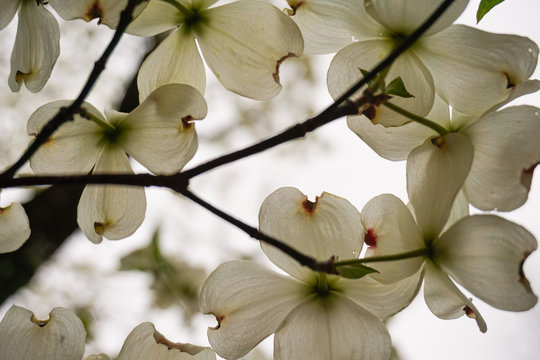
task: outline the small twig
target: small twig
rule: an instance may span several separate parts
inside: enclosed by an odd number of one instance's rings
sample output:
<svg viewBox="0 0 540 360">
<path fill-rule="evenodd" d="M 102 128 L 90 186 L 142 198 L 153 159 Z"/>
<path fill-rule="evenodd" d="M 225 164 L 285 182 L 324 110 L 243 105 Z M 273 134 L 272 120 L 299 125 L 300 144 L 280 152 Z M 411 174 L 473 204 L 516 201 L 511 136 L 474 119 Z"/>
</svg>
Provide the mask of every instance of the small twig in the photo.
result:
<svg viewBox="0 0 540 360">
<path fill-rule="evenodd" d="M 306 266 L 317 272 L 324 272 L 334 274 L 338 274 L 333 264 L 334 260 L 333 257 L 325 261 L 319 261 L 313 257 L 307 256 L 286 244 L 265 234 L 228 214 L 210 204 L 197 196 L 186 188 L 179 192 L 180 193 L 217 216 L 235 226 L 243 231 L 253 238 L 273 246 L 279 249 L 296 260 L 302 265 Z"/>
<path fill-rule="evenodd" d="M 78 97 L 67 108 L 61 108 L 54 118 L 51 119 L 42 129 L 27 149 L 15 163 L 1 174 L 0 178 L 12 178 L 15 174 L 31 157 L 39 148 L 42 144 L 46 142 L 53 133 L 65 122 L 72 120 L 74 114 L 77 113 L 82 104 L 95 84 L 98 78 L 105 68 L 106 63 L 108 59 L 117 45 L 125 30 L 132 19 L 132 15 L 135 8 L 142 0 L 128 0 L 128 4 L 121 14 L 118 26 L 110 43 L 100 58 L 95 62 L 94 67 Z"/>
</svg>

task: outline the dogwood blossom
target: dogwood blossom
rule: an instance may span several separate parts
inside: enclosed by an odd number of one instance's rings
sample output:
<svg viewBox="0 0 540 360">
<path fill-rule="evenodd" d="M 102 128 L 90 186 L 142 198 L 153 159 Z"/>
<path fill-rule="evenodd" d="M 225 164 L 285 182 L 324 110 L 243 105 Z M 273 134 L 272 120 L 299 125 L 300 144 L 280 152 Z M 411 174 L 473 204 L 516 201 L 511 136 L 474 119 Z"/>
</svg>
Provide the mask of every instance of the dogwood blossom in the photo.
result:
<svg viewBox="0 0 540 360">
<path fill-rule="evenodd" d="M 473 147 L 472 151 L 455 156 L 466 156 L 473 159 L 471 170 L 464 184 L 463 191 L 472 205 L 483 210 L 511 211 L 522 205 L 527 199 L 534 168 L 540 161 L 540 145 L 535 136 L 540 130 L 540 109 L 529 106 L 516 106 L 497 111 L 491 110 L 479 117 L 463 115 L 456 111 L 451 112 L 448 105 L 438 98 L 427 118 L 451 133 L 458 133 L 464 136 L 464 140 Z M 350 117 L 347 122 L 350 128 L 382 157 L 392 160 L 403 160 L 410 156 L 412 150 L 433 139 L 443 139 L 436 131 L 419 123 L 413 122 L 397 127 L 387 127 L 377 124 L 372 124 L 366 117 Z M 540 89 L 540 80 L 531 80 L 523 83 L 516 88 L 512 98 Z M 419 176 L 424 176 L 428 170 L 418 172 Z"/>
<path fill-rule="evenodd" d="M 178 343 L 174 343 L 166 339 L 162 334 L 157 331 L 152 323 L 146 322 L 137 326 L 127 337 L 118 356 L 118 360 L 145 360 L 149 359 L 158 360 L 215 360 L 216 358 L 214 351 L 207 347 L 202 347 L 190 344 Z"/>
<path fill-rule="evenodd" d="M 452 319 L 465 314 L 475 318 L 481 331 L 485 332 L 488 328 L 479 313 L 468 298 L 454 285 L 449 276 L 479 298 L 496 308 L 513 311 L 525 311 L 536 305 L 537 299 L 523 273 L 523 264 L 528 255 L 537 248 L 537 242 L 533 235 L 521 226 L 494 215 L 483 215 L 467 216 L 468 208 L 463 209 L 461 216 L 453 216 L 454 223 L 448 222 L 455 197 L 465 180 L 472 161 L 471 157 L 458 157 L 454 154 L 470 151 L 465 142 L 464 136 L 460 134 L 449 134 L 441 146 L 428 142 L 411 152 L 407 166 L 407 187 L 413 213 L 394 195 L 382 195 L 369 201 L 362 211 L 362 222 L 367 231 L 366 239 L 370 246 L 366 253 L 366 257 L 389 255 L 416 252 L 407 259 L 371 264 L 381 273 L 371 276 L 382 282 L 392 282 L 414 273 L 421 269 L 425 270 L 424 295 L 427 305 L 434 314 L 443 319 Z M 421 176 L 427 170 L 431 176 Z"/>
<path fill-rule="evenodd" d="M 20 248 L 30 236 L 30 232 L 29 221 L 24 209 L 20 203 L 15 202 L 4 208 L 0 206 L 0 253 L 5 253 L 14 251 Z"/>
<path fill-rule="evenodd" d="M 14 45 L 11 57 L 11 70 L 8 81 L 10 89 L 14 92 L 19 91 L 22 83 L 32 92 L 37 92 L 41 90 L 49 78 L 60 51 L 59 43 L 60 33 L 59 27 L 55 18 L 44 6 L 41 1 L 17 0 L 0 0 L 0 30 L 8 26 L 18 9 L 18 26 Z"/>
<path fill-rule="evenodd" d="M 31 159 L 30 164 L 36 174 L 86 174 L 91 171 L 95 174 L 128 174 L 133 173 L 127 153 L 154 173 L 161 174 L 178 172 L 193 156 L 197 148 L 197 137 L 192 120 L 205 118 L 206 112 L 206 104 L 201 94 L 190 86 L 177 84 L 171 84 L 159 88 L 147 97 L 145 101 L 129 114 L 114 112 L 109 112 L 104 116 L 90 104 L 84 103 L 82 107 L 85 117 L 76 114 L 73 121 L 63 124 L 49 140 L 36 153 Z M 109 239 L 120 239 L 130 235 L 137 229 L 144 219 L 146 204 L 144 188 L 114 185 L 87 185 L 83 191 L 78 207 L 78 224 L 85 235 L 93 242 L 100 242 L 103 235 Z M 27 127 L 28 134 L 35 135 L 58 111 L 63 106 L 67 106 L 70 101 L 57 101 L 40 107 L 30 118 Z"/>
<path fill-rule="evenodd" d="M 457 111 L 477 116 L 510 96 L 512 86 L 523 82 L 533 73 L 538 55 L 538 46 L 525 37 L 489 33 L 462 25 L 451 25 L 466 7 L 468 0 L 457 0 L 411 48 L 394 61 L 385 77 L 390 80 L 401 77 L 413 98 L 395 98 L 396 104 L 422 117 L 431 110 L 435 92 Z M 328 89 L 333 98 L 337 98 L 361 77 L 361 69 L 369 70 L 386 56 L 408 35 L 421 25 L 442 2 L 430 0 L 403 1 L 399 0 L 364 0 L 360 1 L 344 0 L 288 0 L 289 4 L 295 9 L 294 19 L 302 30 L 306 45 L 306 52 L 323 53 L 339 51 L 333 59 L 328 72 Z M 369 115 L 372 121 L 390 126 L 399 125 L 407 121 L 404 117 L 385 108 L 378 108 L 376 114 Z"/>
<path fill-rule="evenodd" d="M 383 285 L 368 277 L 355 280 L 313 271 L 300 265 L 290 257 L 275 248 L 262 244 L 263 251 L 274 264 L 291 276 L 277 274 L 252 261 L 232 261 L 221 265 L 209 276 L 202 288 L 200 302 L 201 312 L 214 314 L 219 324 L 208 330 L 209 343 L 219 355 L 228 359 L 236 359 L 244 355 L 267 336 L 274 333 L 274 359 L 388 359 L 391 352 L 390 336 L 379 319 L 388 316 L 404 308 L 417 293 L 420 273 L 390 285 Z M 346 200 L 324 192 L 313 204 L 296 188 L 282 188 L 269 195 L 262 205 L 259 215 L 260 228 L 262 232 L 278 239 L 319 260 L 327 260 L 332 256 L 348 259 L 358 257 L 362 247 L 363 230 L 358 211 Z"/>
<path fill-rule="evenodd" d="M 140 68 L 138 79 L 138 85 L 141 101 L 158 86 L 170 83 L 185 83 L 193 86 L 203 93 L 206 85 L 204 64 L 197 48 L 197 43 L 207 64 L 226 88 L 243 96 L 255 99 L 270 99 L 277 95 L 281 88 L 279 81 L 279 67 L 282 61 L 291 56 L 299 56 L 303 50 L 303 42 L 301 34 L 295 23 L 273 6 L 265 2 L 256 0 L 240 1 L 210 8 L 218 0 L 152 0 L 143 12 L 128 28 L 129 33 L 142 36 L 152 36 L 168 30 L 176 28 L 149 56 Z"/>
<path fill-rule="evenodd" d="M 81 360 L 84 353 L 86 332 L 82 323 L 72 310 L 64 308 L 54 308 L 49 315 L 49 320 L 38 320 L 32 312 L 24 308 L 13 305 L 8 311 L 0 323 L 0 359 L 33 360 L 37 359 L 48 360 Z"/>
</svg>

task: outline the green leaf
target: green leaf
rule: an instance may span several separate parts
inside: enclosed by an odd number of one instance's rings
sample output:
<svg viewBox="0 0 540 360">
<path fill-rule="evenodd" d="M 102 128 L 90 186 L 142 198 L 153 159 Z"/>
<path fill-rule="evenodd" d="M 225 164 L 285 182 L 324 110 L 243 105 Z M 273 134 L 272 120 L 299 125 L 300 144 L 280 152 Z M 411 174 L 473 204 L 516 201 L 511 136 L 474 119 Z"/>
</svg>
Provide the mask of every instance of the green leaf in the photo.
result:
<svg viewBox="0 0 540 360">
<path fill-rule="evenodd" d="M 402 77 L 398 77 L 393 80 L 390 83 L 385 89 L 384 93 L 391 95 L 393 95 L 405 98 L 410 98 L 415 96 L 411 94 L 410 94 L 405 87 L 405 86 L 401 78 Z"/>
<path fill-rule="evenodd" d="M 376 86 L 377 84 L 378 75 L 377 77 L 376 75 L 373 79 L 368 82 L 368 87 L 372 88 Z M 366 77 L 370 72 L 364 69 L 358 68 L 364 77 Z M 383 88 L 384 86 L 384 80 L 383 82 Z"/>
<path fill-rule="evenodd" d="M 494 7 L 499 4 L 503 2 L 505 0 L 481 0 L 477 13 L 476 18 L 477 18 L 477 22 L 478 24 L 487 12 L 488 12 Z"/>
<path fill-rule="evenodd" d="M 347 265 L 337 266 L 338 271 L 342 277 L 350 279 L 358 279 L 363 277 L 371 273 L 378 273 L 378 271 L 370 267 L 366 266 L 362 264 L 351 264 Z"/>
</svg>

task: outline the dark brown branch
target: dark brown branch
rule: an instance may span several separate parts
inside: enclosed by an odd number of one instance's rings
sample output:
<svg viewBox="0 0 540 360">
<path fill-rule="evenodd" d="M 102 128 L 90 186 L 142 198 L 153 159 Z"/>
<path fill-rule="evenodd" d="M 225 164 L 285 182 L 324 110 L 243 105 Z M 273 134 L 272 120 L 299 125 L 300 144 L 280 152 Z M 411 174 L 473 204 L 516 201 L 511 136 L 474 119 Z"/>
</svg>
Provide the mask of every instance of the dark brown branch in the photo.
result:
<svg viewBox="0 0 540 360">
<path fill-rule="evenodd" d="M 0 178 L 11 178 L 49 138 L 56 130 L 60 126 L 64 123 L 73 119 L 73 115 L 77 112 L 105 68 L 106 63 L 119 41 L 128 25 L 132 19 L 132 15 L 135 8 L 142 0 L 128 0 L 128 4 L 121 14 L 118 26 L 112 39 L 108 46 L 100 58 L 95 62 L 94 67 L 78 97 L 68 107 L 60 109 L 56 116 L 47 123 L 19 159 L 10 167 L 0 175 Z"/>
</svg>

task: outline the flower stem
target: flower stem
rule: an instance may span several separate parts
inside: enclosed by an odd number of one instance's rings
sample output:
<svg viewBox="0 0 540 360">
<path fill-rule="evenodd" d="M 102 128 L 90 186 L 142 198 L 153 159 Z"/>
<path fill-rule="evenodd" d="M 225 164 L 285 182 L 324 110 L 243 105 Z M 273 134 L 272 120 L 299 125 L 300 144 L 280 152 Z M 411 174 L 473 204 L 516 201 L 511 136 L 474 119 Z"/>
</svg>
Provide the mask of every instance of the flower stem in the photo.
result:
<svg viewBox="0 0 540 360">
<path fill-rule="evenodd" d="M 319 294 L 324 294 L 328 293 L 328 286 L 327 277 L 325 272 L 319 272 L 319 277 L 317 285 L 317 287 Z"/>
<path fill-rule="evenodd" d="M 385 101 L 384 105 L 396 112 L 414 121 L 430 128 L 436 131 L 442 136 L 448 135 L 448 131 L 443 127 L 431 120 L 421 117 L 410 112 L 392 103 L 386 102 Z"/>
<path fill-rule="evenodd" d="M 426 248 L 422 248 L 411 251 L 397 254 L 372 257 L 365 258 L 361 259 L 347 260 L 335 262 L 335 267 L 346 265 L 350 265 L 366 263 L 379 262 L 391 261 L 407 259 L 417 257 L 423 257 L 429 255 L 429 250 Z"/>
<path fill-rule="evenodd" d="M 174 0 L 160 0 L 167 3 L 171 5 L 181 12 L 183 14 L 186 16 L 188 16 L 192 15 L 192 11 L 190 10 L 180 3 Z"/>
</svg>

